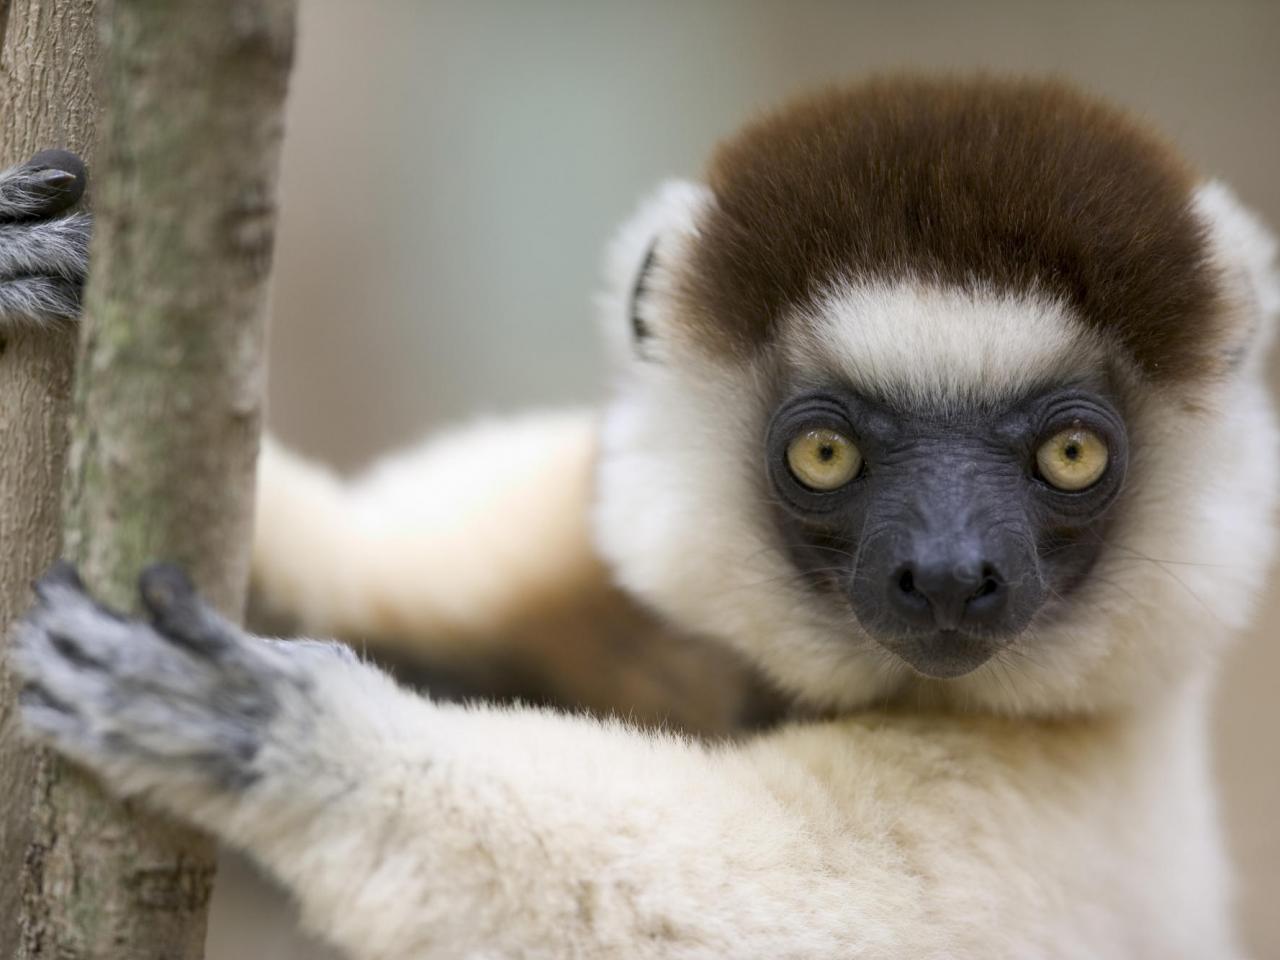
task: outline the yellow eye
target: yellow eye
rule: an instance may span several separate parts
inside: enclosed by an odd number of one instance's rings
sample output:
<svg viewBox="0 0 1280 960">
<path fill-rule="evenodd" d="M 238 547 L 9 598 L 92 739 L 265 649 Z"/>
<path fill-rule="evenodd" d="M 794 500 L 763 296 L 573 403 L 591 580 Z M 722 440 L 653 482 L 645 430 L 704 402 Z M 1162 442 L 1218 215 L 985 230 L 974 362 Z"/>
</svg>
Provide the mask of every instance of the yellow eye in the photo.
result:
<svg viewBox="0 0 1280 960">
<path fill-rule="evenodd" d="M 787 450 L 787 462 L 792 474 L 805 486 L 816 491 L 831 491 L 843 486 L 858 475 L 862 464 L 862 455 L 854 443 L 842 434 L 830 429 L 817 428 L 805 432 L 792 440 Z"/>
<path fill-rule="evenodd" d="M 1042 445 L 1037 452 L 1037 464 L 1044 479 L 1054 487 L 1066 491 L 1080 491 L 1092 485 L 1102 476 L 1108 464 L 1109 452 L 1105 441 L 1094 432 L 1082 426 L 1075 425 L 1059 432 Z"/>
</svg>

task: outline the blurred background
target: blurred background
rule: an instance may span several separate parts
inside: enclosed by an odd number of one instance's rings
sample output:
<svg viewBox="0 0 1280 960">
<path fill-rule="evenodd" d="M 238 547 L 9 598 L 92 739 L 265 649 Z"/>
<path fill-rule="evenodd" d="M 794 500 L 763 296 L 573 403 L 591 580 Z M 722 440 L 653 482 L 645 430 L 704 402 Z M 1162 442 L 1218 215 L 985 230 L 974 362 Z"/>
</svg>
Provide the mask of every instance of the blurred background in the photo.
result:
<svg viewBox="0 0 1280 960">
<path fill-rule="evenodd" d="M 703 0 L 637 3 L 559 0 L 301 0 L 301 42 L 287 132 L 271 351 L 270 417 L 274 431 L 294 447 L 348 469 L 459 417 L 539 405 L 591 402 L 602 393 L 592 306 L 602 245 L 639 198 L 665 176 L 696 177 L 712 145 L 756 110 L 798 90 L 884 68 L 985 68 L 1058 73 L 1124 104 L 1162 128 L 1207 175 L 1223 177 L 1274 226 L 1280 223 L 1280 4 L 1270 0 L 1072 2 L 913 0 L 858 2 Z M 1253 956 L 1280 956 L 1280 828 L 1280 696 L 1280 589 L 1275 589 L 1260 628 L 1239 647 L 1225 670 L 1216 725 L 1223 803 L 1241 879 L 1240 912 Z M 321 957 L 274 922 L 256 880 L 231 863 L 220 884 L 209 947 L 212 960 Z"/>
</svg>

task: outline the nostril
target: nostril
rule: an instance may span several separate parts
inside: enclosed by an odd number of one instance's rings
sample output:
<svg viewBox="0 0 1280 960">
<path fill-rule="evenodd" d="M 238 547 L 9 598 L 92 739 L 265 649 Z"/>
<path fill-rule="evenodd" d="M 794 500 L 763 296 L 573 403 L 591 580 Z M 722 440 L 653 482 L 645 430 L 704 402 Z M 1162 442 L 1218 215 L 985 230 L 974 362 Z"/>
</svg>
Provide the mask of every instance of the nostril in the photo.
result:
<svg viewBox="0 0 1280 960">
<path fill-rule="evenodd" d="M 900 590 L 906 594 L 912 594 L 916 592 L 915 582 L 913 573 L 911 569 L 907 568 L 901 574 L 898 579 L 898 585 Z"/>
<path fill-rule="evenodd" d="M 905 564 L 893 570 L 885 582 L 885 598 L 897 613 L 913 621 L 922 623 L 931 621 L 932 601 L 924 590 L 917 568 L 911 564 Z"/>
<path fill-rule="evenodd" d="M 982 570 L 982 578 L 977 588 L 970 596 L 969 600 L 975 600 L 990 596 L 998 592 L 1001 586 L 1001 582 L 994 568 L 989 565 L 985 565 Z"/>
</svg>

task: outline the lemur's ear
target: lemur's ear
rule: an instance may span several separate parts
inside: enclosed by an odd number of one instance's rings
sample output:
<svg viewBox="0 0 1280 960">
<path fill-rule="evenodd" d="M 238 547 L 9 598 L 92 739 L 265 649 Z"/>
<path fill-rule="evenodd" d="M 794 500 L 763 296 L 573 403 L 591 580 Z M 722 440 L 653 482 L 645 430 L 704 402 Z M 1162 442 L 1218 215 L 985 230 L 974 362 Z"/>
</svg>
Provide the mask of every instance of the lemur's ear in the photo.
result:
<svg viewBox="0 0 1280 960">
<path fill-rule="evenodd" d="M 706 187 L 686 181 L 668 181 L 660 186 L 622 227 L 608 248 L 605 266 L 607 286 L 600 303 L 607 338 L 618 356 L 653 361 L 661 358 L 664 323 L 669 321 L 666 298 L 672 266 L 687 255 L 687 245 L 696 235 L 699 215 L 711 201 L 710 191 Z"/>
<path fill-rule="evenodd" d="M 1245 370 L 1262 365 L 1272 341 L 1280 309 L 1280 269 L 1277 264 L 1277 240 L 1259 218 L 1243 205 L 1225 184 L 1217 180 L 1204 183 L 1195 192 L 1193 203 L 1197 214 L 1205 225 L 1214 263 L 1220 273 L 1226 296 L 1229 325 L 1226 348 L 1232 369 Z"/>
</svg>

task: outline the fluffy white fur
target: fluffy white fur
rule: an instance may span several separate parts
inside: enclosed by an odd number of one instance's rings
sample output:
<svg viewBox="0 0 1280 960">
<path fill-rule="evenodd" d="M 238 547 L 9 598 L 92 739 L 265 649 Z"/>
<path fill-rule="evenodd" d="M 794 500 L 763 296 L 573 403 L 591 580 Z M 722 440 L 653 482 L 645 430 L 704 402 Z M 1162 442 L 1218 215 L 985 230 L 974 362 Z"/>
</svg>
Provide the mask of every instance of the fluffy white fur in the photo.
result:
<svg viewBox="0 0 1280 960">
<path fill-rule="evenodd" d="M 662 184 L 619 230 L 607 249 L 603 266 L 605 288 L 596 301 L 602 319 L 601 328 L 611 360 L 624 367 L 629 366 L 635 352 L 631 316 L 633 305 L 649 329 L 657 334 L 645 349 L 658 352 L 650 358 L 666 362 L 673 358 L 671 347 L 677 338 L 668 321 L 671 312 L 668 294 L 669 265 L 685 257 L 687 243 L 696 236 L 699 213 L 712 201 L 710 191 L 702 185 L 680 180 L 671 180 Z M 647 283 L 648 292 L 639 304 L 632 304 L 636 280 L 651 247 L 657 263 Z"/>
<path fill-rule="evenodd" d="M 1084 592 L 1037 622 L 1032 652 L 946 684 L 918 680 L 856 642 L 853 619 L 823 612 L 793 578 L 764 523 L 758 487 L 764 368 L 719 366 L 667 346 L 661 363 L 627 360 L 604 429 L 595 521 L 597 542 L 625 585 L 683 625 L 734 642 L 809 704 L 846 711 L 842 719 L 801 722 L 734 744 L 707 744 L 539 710 L 441 706 L 404 692 L 375 670 L 325 647 L 272 644 L 190 614 L 175 627 L 111 619 L 69 584 L 53 584 L 18 636 L 16 667 L 52 698 L 27 704 L 27 724 L 125 794 L 138 794 L 248 850 L 296 893 L 308 925 L 361 960 L 437 957 L 537 957 L 1180 958 L 1234 957 L 1228 886 L 1206 766 L 1206 698 L 1217 650 L 1249 615 L 1272 550 L 1271 513 L 1277 488 L 1276 431 L 1257 361 L 1195 397 L 1129 383 L 1125 400 L 1135 447 L 1128 481 L 1140 490 Z M 554 559 L 563 504 L 554 463 L 591 454 L 587 421 L 555 418 L 458 436 L 347 489 L 276 450 L 264 464 L 258 579 L 335 630 L 391 620 L 426 629 L 502 600 L 503 583 L 472 558 L 507 541 L 493 517 L 532 525 L 509 569 L 520 583 L 558 577 L 529 558 Z M 876 314 L 912 348 L 851 340 L 832 354 L 850 377 L 909 384 L 912 391 L 971 389 L 928 372 L 945 351 L 972 376 L 989 362 L 929 326 L 940 310 L 1028 312 L 1039 335 L 998 337 L 997 393 L 1050 364 L 1103 348 L 1074 336 L 1060 307 L 885 288 L 834 291 L 830 343 L 843 336 L 839 310 Z M 1224 269 L 1245 280 L 1237 309 L 1253 309 L 1247 353 L 1260 350 L 1273 301 L 1266 236 L 1215 186 L 1198 201 Z M 647 311 L 662 343 L 666 286 L 706 195 L 696 188 L 668 190 L 617 247 L 617 277 L 629 279 L 655 229 L 666 257 Z M 781 343 L 762 363 L 796 363 L 813 344 Z M 257 747 L 227 754 L 227 731 L 252 733 Z M 615 322 L 626 323 L 626 288 L 605 300 Z M 192 643 L 185 621 L 221 640 Z"/>
<path fill-rule="evenodd" d="M 334 646 L 272 643 L 240 635 L 212 657 L 140 623 L 115 621 L 67 585 L 45 585 L 45 604 L 23 625 L 15 664 L 72 711 L 29 704 L 26 723 L 126 794 L 139 795 L 249 851 L 297 895 L 307 925 L 357 958 L 376 960 L 437 957 L 780 958 L 1196 958 L 1231 956 L 1223 872 L 1215 852 L 1199 763 L 1197 704 L 1186 702 L 1141 716 L 1064 723 L 875 714 L 790 727 L 741 745 L 709 745 L 548 712 L 442 706 L 411 695 Z M 261 739 L 229 779 L 211 732 L 249 728 Z M 62 653 L 82 643 L 105 668 Z"/>
<path fill-rule="evenodd" d="M 1240 345 L 1244 358 L 1256 365 L 1264 363 L 1275 335 L 1276 319 L 1280 314 L 1280 271 L 1276 266 L 1277 239 L 1254 214 L 1242 205 L 1226 184 L 1215 180 L 1203 184 L 1193 198 L 1195 210 L 1210 232 L 1211 246 L 1217 266 L 1223 275 L 1228 310 L 1233 314 L 1251 342 Z"/>
<path fill-rule="evenodd" d="M 595 565 L 584 503 L 590 498 L 598 416 L 593 410 L 570 410 L 482 422 L 435 437 L 431 443 L 390 456 L 349 482 L 267 439 L 260 460 L 253 558 L 255 591 L 268 610 L 300 617 L 304 630 L 447 654 L 458 644 L 469 651 L 501 635 L 501 625 L 579 585 Z"/>
<path fill-rule="evenodd" d="M 925 283 L 874 284 L 835 283 L 801 322 L 790 326 L 805 333 L 786 342 L 789 366 L 837 378 L 906 409 L 926 407 L 963 409 L 1011 400 L 1052 382 L 1060 382 L 1100 369 L 1106 348 L 1072 319 L 1066 307 L 1051 299 L 939 287 Z"/>
</svg>

